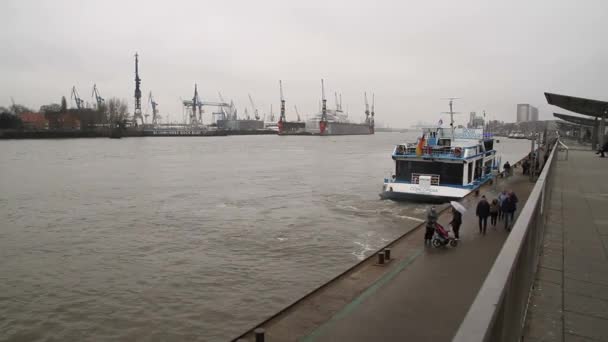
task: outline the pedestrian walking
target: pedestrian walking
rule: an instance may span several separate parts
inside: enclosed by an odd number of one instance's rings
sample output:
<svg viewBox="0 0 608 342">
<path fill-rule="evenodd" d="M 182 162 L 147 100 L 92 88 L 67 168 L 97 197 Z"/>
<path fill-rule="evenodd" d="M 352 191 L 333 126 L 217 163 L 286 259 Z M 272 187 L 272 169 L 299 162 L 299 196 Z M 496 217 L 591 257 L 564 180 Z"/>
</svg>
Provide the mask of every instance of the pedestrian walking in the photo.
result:
<svg viewBox="0 0 608 342">
<path fill-rule="evenodd" d="M 450 222 L 450 226 L 451 224 L 454 234 L 455 237 L 458 241 L 459 237 L 459 230 L 462 223 L 462 214 L 457 210 L 453 207 L 452 210 L 452 219 Z"/>
<path fill-rule="evenodd" d="M 499 212 L 499 204 L 498 199 L 493 199 L 491 204 L 490 205 L 490 210 L 491 224 L 495 230 L 496 227 L 498 214 Z"/>
<path fill-rule="evenodd" d="M 435 228 L 437 221 L 438 216 L 436 210 L 434 206 L 431 206 L 431 207 L 427 213 L 427 219 L 425 237 L 425 244 L 431 244 L 431 242 L 435 229 Z"/>
<path fill-rule="evenodd" d="M 508 195 L 507 191 L 504 188 L 503 190 L 498 196 L 499 212 L 498 219 L 500 220 L 504 219 L 504 212 L 502 209 L 502 204 L 504 200 Z"/>
<path fill-rule="evenodd" d="M 503 167 L 505 174 L 506 177 L 509 177 L 511 174 L 511 166 L 509 162 L 507 161 L 504 165 Z"/>
<path fill-rule="evenodd" d="M 508 195 L 503 202 L 502 209 L 505 214 L 505 230 L 510 231 L 511 227 L 514 222 L 514 215 L 516 211 L 518 199 L 514 192 L 509 191 Z"/>
<path fill-rule="evenodd" d="M 522 163 L 522 169 L 523 175 L 528 175 L 529 173 L 530 166 L 530 162 L 528 158 L 526 158 Z"/>
<path fill-rule="evenodd" d="M 484 194 L 481 199 L 477 206 L 476 213 L 476 214 L 479 218 L 479 230 L 480 234 L 484 234 L 485 235 L 487 227 L 487 219 L 490 214 L 490 206 Z"/>
</svg>

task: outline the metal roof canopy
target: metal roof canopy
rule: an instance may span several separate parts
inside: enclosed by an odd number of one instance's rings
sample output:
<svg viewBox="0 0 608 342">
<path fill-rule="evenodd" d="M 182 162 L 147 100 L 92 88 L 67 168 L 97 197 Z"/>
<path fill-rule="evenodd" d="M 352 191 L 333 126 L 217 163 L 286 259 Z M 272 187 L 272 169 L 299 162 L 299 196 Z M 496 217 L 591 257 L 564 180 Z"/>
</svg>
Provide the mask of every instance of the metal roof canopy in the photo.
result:
<svg viewBox="0 0 608 342">
<path fill-rule="evenodd" d="M 561 119 L 568 122 L 569 123 L 586 126 L 590 127 L 594 127 L 596 122 L 594 119 L 591 119 L 574 116 L 570 115 L 557 113 L 553 113 L 554 117 Z"/>
<path fill-rule="evenodd" d="M 563 95 L 549 93 L 545 92 L 545 96 L 548 103 L 576 113 L 596 117 L 600 117 L 608 111 L 608 102 Z"/>
</svg>

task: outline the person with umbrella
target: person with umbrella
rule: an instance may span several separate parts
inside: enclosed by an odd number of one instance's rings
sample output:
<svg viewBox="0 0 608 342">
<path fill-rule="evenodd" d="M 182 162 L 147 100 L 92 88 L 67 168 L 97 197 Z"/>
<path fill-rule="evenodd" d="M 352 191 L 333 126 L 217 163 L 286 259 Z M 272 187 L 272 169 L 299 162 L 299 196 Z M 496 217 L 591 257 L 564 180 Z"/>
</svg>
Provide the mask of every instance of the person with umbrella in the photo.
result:
<svg viewBox="0 0 608 342">
<path fill-rule="evenodd" d="M 452 219 L 450 223 L 452 227 L 454 233 L 455 239 L 459 240 L 459 230 L 462 223 L 462 215 L 466 210 L 466 208 L 459 203 L 454 201 L 449 202 L 452 206 Z"/>
</svg>

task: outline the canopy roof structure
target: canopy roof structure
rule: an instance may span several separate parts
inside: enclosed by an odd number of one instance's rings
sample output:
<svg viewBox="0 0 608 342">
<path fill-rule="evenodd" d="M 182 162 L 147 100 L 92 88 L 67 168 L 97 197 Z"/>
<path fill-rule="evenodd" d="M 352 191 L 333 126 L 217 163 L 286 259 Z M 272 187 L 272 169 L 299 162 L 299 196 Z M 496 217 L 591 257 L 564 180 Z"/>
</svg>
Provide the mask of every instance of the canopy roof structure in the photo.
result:
<svg viewBox="0 0 608 342">
<path fill-rule="evenodd" d="M 550 93 L 544 92 L 548 103 L 573 112 L 594 117 L 601 117 L 606 113 L 608 113 L 608 102 L 590 99 L 588 99 L 564 95 Z"/>
<path fill-rule="evenodd" d="M 571 115 L 557 113 L 553 113 L 554 117 L 561 119 L 570 123 L 586 126 L 593 127 L 595 124 L 595 120 Z"/>
</svg>

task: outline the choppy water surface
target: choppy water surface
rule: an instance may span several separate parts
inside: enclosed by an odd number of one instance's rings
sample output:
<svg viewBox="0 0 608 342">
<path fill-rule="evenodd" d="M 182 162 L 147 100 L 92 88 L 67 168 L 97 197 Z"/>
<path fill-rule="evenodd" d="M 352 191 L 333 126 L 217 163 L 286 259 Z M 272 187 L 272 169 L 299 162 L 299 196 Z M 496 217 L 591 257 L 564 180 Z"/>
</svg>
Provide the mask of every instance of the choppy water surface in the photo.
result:
<svg viewBox="0 0 608 342">
<path fill-rule="evenodd" d="M 151 138 L 0 141 L 0 340 L 226 340 L 236 335 L 349 267 L 420 221 L 424 212 L 424 206 L 378 200 L 382 179 L 392 171 L 391 151 L 394 144 L 415 139 L 416 134 L 382 133 L 371 136 L 315 137 L 243 136 L 205 138 Z M 529 142 L 503 140 L 498 147 L 507 151 L 502 160 L 521 158 L 529 149 Z"/>
</svg>

